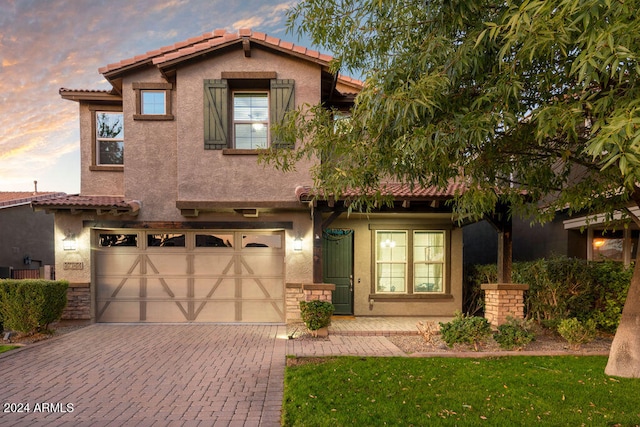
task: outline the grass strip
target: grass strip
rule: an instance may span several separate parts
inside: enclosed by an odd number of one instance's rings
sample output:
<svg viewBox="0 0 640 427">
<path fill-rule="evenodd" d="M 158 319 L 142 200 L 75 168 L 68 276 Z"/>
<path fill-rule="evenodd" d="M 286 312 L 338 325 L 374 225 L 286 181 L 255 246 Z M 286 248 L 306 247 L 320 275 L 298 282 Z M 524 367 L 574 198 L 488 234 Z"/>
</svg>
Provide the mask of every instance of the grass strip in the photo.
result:
<svg viewBox="0 0 640 427">
<path fill-rule="evenodd" d="M 640 394 L 640 379 L 611 378 L 603 373 L 608 358 L 600 356 L 567 356 L 549 357 L 520 356 L 479 359 L 447 358 L 384 358 L 338 357 L 298 364 L 286 368 L 283 413 L 284 426 L 313 426 L 376 425 L 421 426 L 434 424 L 463 426 L 470 425 L 504 426 L 509 425 L 640 425 L 640 406 L 637 399 Z"/>
<path fill-rule="evenodd" d="M 1 353 L 12 350 L 13 349 L 18 348 L 18 346 L 4 345 L 0 345 L 0 353 Z"/>
</svg>

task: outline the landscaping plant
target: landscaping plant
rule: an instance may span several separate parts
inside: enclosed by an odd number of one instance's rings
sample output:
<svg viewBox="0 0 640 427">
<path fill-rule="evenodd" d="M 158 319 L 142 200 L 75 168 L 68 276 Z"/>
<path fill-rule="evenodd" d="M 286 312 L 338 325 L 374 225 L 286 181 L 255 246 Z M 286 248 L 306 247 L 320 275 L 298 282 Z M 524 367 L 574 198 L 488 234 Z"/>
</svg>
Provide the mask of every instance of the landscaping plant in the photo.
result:
<svg viewBox="0 0 640 427">
<path fill-rule="evenodd" d="M 3 319 L 5 328 L 26 334 L 30 334 L 40 331 L 46 331 L 50 324 L 60 319 L 67 302 L 66 292 L 68 287 L 68 281 L 28 280 L 0 280 L 0 315 Z"/>
<path fill-rule="evenodd" d="M 331 317 L 335 310 L 333 304 L 327 301 L 313 300 L 311 301 L 300 301 L 300 307 L 301 317 L 307 327 L 311 331 L 316 331 L 329 325 L 331 321 Z"/>
<path fill-rule="evenodd" d="M 495 341 L 499 344 L 501 348 L 511 350 L 516 349 L 520 350 L 526 347 L 531 342 L 535 340 L 535 334 L 533 331 L 532 321 L 528 320 L 518 319 L 512 317 L 508 317 L 507 322 L 497 327 L 497 332 L 494 336 Z"/>
<path fill-rule="evenodd" d="M 489 323 L 486 318 L 474 316 L 468 316 L 457 310 L 454 318 L 451 322 L 445 323 L 440 322 L 440 332 L 443 340 L 450 348 L 455 344 L 473 344 L 475 352 L 479 350 L 479 345 L 491 336 L 491 328 Z"/>
<path fill-rule="evenodd" d="M 583 344 L 593 341 L 596 336 L 596 324 L 594 320 L 590 319 L 584 322 L 581 322 L 576 318 L 562 320 L 559 325 L 557 331 L 574 349 L 578 349 Z"/>
</svg>

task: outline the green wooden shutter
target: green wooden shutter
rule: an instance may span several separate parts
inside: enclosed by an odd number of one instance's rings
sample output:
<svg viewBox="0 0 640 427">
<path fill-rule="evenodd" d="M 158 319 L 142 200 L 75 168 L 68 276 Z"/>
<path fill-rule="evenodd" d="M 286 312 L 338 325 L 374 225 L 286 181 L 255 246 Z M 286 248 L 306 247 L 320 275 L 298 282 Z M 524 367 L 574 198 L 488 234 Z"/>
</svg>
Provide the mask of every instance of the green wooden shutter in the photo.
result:
<svg viewBox="0 0 640 427">
<path fill-rule="evenodd" d="M 228 115 L 228 86 L 226 80 L 211 79 L 209 80 L 204 80 L 204 145 L 205 149 L 219 150 L 228 147 L 228 128 L 229 124 Z"/>
<path fill-rule="evenodd" d="M 270 89 L 271 103 L 270 107 L 271 113 L 271 124 L 280 124 L 284 118 L 286 112 L 295 109 L 294 80 L 283 80 L 275 79 L 270 82 L 271 84 Z M 271 146 L 278 148 L 294 148 L 294 142 L 289 143 L 277 140 L 272 131 L 271 136 Z"/>
</svg>

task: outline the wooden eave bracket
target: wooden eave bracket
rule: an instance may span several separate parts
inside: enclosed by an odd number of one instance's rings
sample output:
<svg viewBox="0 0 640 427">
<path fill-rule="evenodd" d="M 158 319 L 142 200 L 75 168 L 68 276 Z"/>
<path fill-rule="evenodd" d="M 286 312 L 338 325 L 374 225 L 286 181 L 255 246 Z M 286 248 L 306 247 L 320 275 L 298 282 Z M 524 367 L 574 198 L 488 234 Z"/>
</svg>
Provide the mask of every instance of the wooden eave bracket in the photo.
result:
<svg viewBox="0 0 640 427">
<path fill-rule="evenodd" d="M 250 42 L 249 38 L 244 37 L 242 40 L 242 44 L 244 53 L 244 56 L 248 58 L 251 57 L 251 49 Z"/>
</svg>

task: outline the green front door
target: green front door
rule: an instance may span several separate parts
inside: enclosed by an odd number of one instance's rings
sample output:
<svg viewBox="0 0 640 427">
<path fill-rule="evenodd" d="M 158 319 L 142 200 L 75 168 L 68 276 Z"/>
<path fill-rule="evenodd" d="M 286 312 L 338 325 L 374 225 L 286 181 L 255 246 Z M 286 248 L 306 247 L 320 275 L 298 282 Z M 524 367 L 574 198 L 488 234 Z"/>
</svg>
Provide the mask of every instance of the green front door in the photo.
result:
<svg viewBox="0 0 640 427">
<path fill-rule="evenodd" d="M 353 314 L 353 230 L 337 229 L 326 229 L 323 233 L 323 279 L 324 283 L 335 284 L 335 290 L 332 295 L 332 301 L 335 307 L 335 314 L 340 315 L 349 315 Z"/>
</svg>

